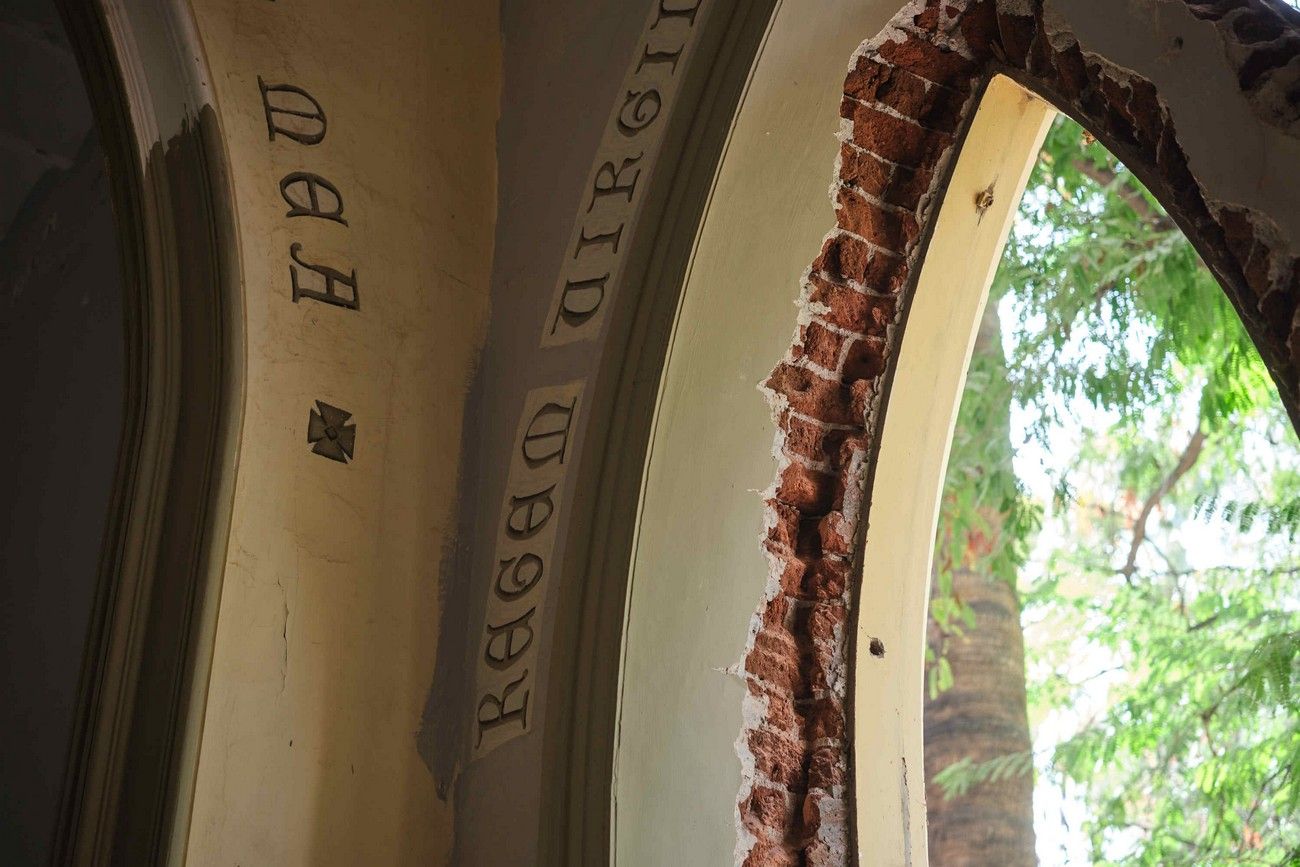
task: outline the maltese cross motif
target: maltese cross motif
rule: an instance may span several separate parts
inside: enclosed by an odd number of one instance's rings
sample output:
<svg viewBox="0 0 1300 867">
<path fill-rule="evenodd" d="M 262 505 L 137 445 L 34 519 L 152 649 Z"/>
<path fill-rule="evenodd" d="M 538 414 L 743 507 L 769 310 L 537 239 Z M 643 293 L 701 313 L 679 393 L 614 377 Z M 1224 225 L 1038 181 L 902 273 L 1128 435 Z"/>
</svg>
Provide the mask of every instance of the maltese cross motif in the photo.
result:
<svg viewBox="0 0 1300 867">
<path fill-rule="evenodd" d="M 348 424 L 351 413 L 317 400 L 315 404 L 316 408 L 310 411 L 307 439 L 313 446 L 312 453 L 340 462 L 347 463 L 353 456 L 356 432 L 356 424 Z"/>
</svg>

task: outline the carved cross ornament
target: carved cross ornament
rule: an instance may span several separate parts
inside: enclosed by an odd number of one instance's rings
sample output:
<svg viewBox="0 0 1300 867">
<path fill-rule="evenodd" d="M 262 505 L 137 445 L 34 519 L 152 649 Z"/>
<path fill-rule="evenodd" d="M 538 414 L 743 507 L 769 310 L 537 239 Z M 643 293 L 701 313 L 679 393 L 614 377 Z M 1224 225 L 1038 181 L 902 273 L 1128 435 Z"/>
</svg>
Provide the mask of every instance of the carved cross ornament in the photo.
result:
<svg viewBox="0 0 1300 867">
<path fill-rule="evenodd" d="M 347 411 L 330 405 L 318 400 L 310 413 L 307 437 L 308 442 L 313 445 L 312 452 L 335 461 L 346 463 L 353 457 L 356 432 L 356 425 L 347 423 L 353 414 Z"/>
</svg>

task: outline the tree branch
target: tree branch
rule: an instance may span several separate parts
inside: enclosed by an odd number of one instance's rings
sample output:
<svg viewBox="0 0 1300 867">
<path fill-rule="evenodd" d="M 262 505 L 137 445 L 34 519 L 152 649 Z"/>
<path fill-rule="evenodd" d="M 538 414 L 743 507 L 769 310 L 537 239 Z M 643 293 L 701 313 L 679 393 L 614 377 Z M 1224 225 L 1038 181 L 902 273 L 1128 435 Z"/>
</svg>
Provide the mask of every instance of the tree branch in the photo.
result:
<svg viewBox="0 0 1300 867">
<path fill-rule="evenodd" d="M 1140 549 L 1146 537 L 1146 527 L 1151 514 L 1179 480 L 1183 476 L 1194 466 L 1202 451 L 1205 440 L 1205 434 L 1198 426 L 1181 455 L 1176 465 L 1145 501 L 1134 525 L 1131 543 L 1124 567 L 1119 570 L 1130 583 L 1133 574 L 1136 570 L 1136 560 Z"/>
<path fill-rule="evenodd" d="M 1167 231 L 1175 228 L 1175 224 L 1170 217 L 1151 205 L 1145 196 L 1108 167 L 1100 166 L 1087 159 L 1080 157 L 1074 160 L 1075 168 L 1107 190 L 1112 192 L 1122 200 L 1146 223 L 1154 230 Z"/>
</svg>

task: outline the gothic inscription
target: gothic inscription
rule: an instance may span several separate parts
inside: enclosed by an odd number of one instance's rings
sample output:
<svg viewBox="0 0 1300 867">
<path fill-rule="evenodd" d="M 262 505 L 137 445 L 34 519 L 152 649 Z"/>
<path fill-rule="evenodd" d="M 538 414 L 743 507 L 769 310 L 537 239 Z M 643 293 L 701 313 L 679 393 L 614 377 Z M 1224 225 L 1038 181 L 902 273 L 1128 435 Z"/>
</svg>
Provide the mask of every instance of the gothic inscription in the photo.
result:
<svg viewBox="0 0 1300 867">
<path fill-rule="evenodd" d="M 474 758 L 530 730 L 533 722 L 532 696 L 536 681 L 538 637 L 562 502 L 563 483 L 572 453 L 572 438 L 581 405 L 583 381 L 537 388 L 527 394 L 515 437 L 489 574 L 491 578 L 483 630 L 478 642 L 474 717 L 471 722 L 470 742 Z"/>
<path fill-rule="evenodd" d="M 476 565 L 474 579 L 487 595 L 485 619 L 477 628 L 473 699 L 468 710 L 470 760 L 476 759 L 529 732 L 545 709 L 536 688 L 540 648 L 545 646 L 543 603 L 561 577 L 553 557 L 564 507 L 565 476 L 575 456 L 574 439 L 580 429 L 585 364 L 564 374 L 566 384 L 538 385 L 527 394 L 509 456 L 502 458 L 508 469 L 490 560 Z M 607 121 L 602 140 L 577 203 L 575 219 L 540 335 L 539 351 L 599 339 L 607 309 L 623 278 L 628 245 L 663 143 L 668 115 L 696 46 L 697 37 L 713 7 L 708 0 L 650 0 L 649 16 Z M 318 191 L 316 208 L 330 208 L 336 200 Z M 591 363 L 598 353 L 585 353 Z"/>
<path fill-rule="evenodd" d="M 302 87 L 287 83 L 269 84 L 259 75 L 258 83 L 269 141 L 286 140 L 308 148 L 324 142 L 328 127 L 325 110 L 320 101 Z M 293 240 L 288 247 L 289 296 L 294 304 L 306 300 L 352 311 L 360 310 L 357 269 L 350 267 L 345 271 L 319 261 L 305 252 L 303 242 Z M 312 218 L 347 227 L 343 192 L 326 177 L 312 171 L 296 170 L 288 173 L 279 181 L 279 195 L 289 207 L 285 219 Z M 356 425 L 348 423 L 351 413 L 318 400 L 308 416 L 307 440 L 315 454 L 346 464 L 354 457 Z"/>
<path fill-rule="evenodd" d="M 703 0 L 655 0 L 646 30 L 607 127 L 579 209 L 541 337 L 543 348 L 594 339 L 599 333 L 610 298 L 622 276 L 624 262 L 619 248 L 624 232 L 630 225 L 661 145 L 666 108 L 679 87 L 680 66 L 690 49 Z"/>
<path fill-rule="evenodd" d="M 324 140 L 327 126 L 325 113 L 320 103 L 304 89 L 290 84 L 268 84 L 258 75 L 258 83 L 261 93 L 269 140 L 274 141 L 279 134 L 305 145 L 315 145 Z"/>
<path fill-rule="evenodd" d="M 324 141 L 327 130 L 326 114 L 320 102 L 303 88 L 287 83 L 269 84 L 259 75 L 258 82 L 269 140 L 273 142 L 282 137 L 305 146 L 319 145 Z M 345 271 L 326 264 L 312 261 L 304 256 L 302 243 L 294 240 L 289 247 L 290 298 L 296 303 L 306 299 L 354 311 L 360 309 L 357 274 L 355 267 Z M 290 207 L 285 218 L 307 217 L 330 221 L 346 227 L 349 222 L 343 217 L 344 201 L 340 189 L 325 177 L 313 172 L 300 170 L 287 173 L 279 183 L 280 195 Z"/>
</svg>

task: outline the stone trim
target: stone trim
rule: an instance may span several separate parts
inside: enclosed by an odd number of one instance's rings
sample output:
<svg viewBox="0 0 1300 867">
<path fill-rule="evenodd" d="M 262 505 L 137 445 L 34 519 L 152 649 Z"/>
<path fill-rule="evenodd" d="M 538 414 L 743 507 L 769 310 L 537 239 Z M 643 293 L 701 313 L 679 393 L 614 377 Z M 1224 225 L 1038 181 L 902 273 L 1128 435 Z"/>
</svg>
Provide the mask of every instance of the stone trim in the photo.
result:
<svg viewBox="0 0 1300 867">
<path fill-rule="evenodd" d="M 745 865 L 840 865 L 855 862 L 851 797 L 849 691 L 854 650 L 849 639 L 868 510 L 867 478 L 878 447 L 881 413 L 928 237 L 961 141 L 990 77 L 1005 73 L 1079 120 L 1144 180 L 1201 253 L 1236 307 L 1274 377 L 1293 420 L 1300 420 L 1300 262 L 1266 214 L 1216 203 L 1202 190 L 1177 139 L 1170 113 L 1151 82 L 1086 50 L 1073 35 L 1047 26 L 1040 0 L 913 0 L 854 54 L 844 88 L 840 150 L 831 191 L 838 220 L 803 280 L 798 328 L 791 347 L 763 386 L 777 424 L 777 479 L 766 495 L 767 588 L 752 620 L 742 666 L 747 685 L 743 727 L 736 744 L 744 775 L 737 805 L 737 863 Z M 1300 91 L 1299 30 L 1271 0 L 1221 0 L 1186 4 L 1198 18 L 1215 21 L 1228 59 L 1257 115 L 1293 134 Z"/>
</svg>

